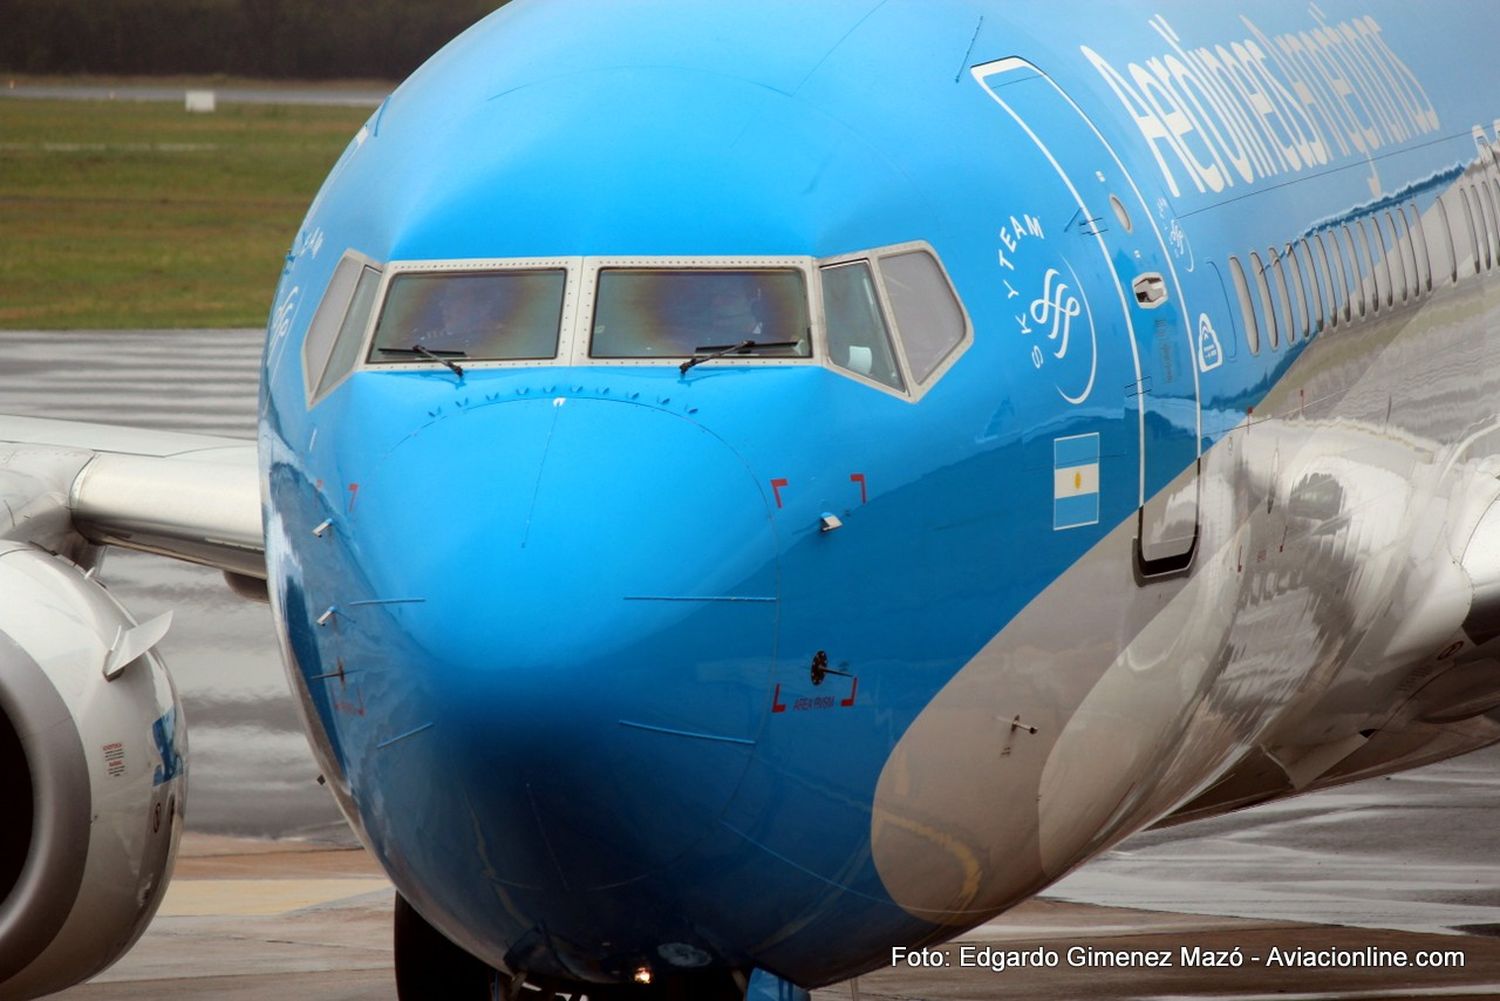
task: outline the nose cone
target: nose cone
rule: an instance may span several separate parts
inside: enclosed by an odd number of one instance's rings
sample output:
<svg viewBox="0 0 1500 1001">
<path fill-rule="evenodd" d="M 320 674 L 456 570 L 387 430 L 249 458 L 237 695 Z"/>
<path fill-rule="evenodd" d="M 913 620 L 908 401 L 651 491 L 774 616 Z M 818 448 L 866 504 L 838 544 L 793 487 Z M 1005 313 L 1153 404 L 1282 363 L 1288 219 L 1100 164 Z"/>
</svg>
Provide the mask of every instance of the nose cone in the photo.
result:
<svg viewBox="0 0 1500 1001">
<path fill-rule="evenodd" d="M 765 497 L 739 456 L 699 424 L 651 406 L 593 398 L 512 399 L 440 415 L 396 447 L 359 494 L 356 526 L 365 576 L 387 598 L 422 599 L 389 607 L 408 653 L 391 661 L 414 699 L 430 709 L 432 732 L 422 738 L 443 771 L 428 778 L 455 799 L 489 878 L 510 886 L 580 890 L 623 883 L 668 864 L 710 831 L 738 784 L 768 705 L 776 615 L 776 547 Z"/>
</svg>

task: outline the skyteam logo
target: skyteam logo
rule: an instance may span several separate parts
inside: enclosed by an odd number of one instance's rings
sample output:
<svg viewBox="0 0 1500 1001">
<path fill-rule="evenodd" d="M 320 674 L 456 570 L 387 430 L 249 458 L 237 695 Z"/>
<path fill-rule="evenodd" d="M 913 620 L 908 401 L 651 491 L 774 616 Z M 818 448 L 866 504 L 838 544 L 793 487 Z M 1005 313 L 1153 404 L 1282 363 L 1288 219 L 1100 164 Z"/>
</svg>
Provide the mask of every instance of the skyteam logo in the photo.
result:
<svg viewBox="0 0 1500 1001">
<path fill-rule="evenodd" d="M 1098 524 L 1099 520 L 1100 456 L 1100 436 L 1096 433 L 1054 439 L 1054 531 Z"/>
</svg>

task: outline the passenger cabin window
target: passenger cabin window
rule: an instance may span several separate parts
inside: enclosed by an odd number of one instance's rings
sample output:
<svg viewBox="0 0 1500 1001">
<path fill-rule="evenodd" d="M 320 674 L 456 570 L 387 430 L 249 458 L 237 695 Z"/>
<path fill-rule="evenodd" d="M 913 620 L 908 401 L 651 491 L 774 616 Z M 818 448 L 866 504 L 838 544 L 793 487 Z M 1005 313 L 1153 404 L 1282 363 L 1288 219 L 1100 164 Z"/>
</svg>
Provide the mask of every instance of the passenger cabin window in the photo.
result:
<svg viewBox="0 0 1500 1001">
<path fill-rule="evenodd" d="M 944 273 L 934 257 L 926 251 L 918 250 L 881 257 L 878 264 L 893 314 L 893 318 L 912 376 L 917 383 L 925 382 L 941 364 L 964 340 L 967 330 L 964 313 Z"/>
<path fill-rule="evenodd" d="M 1359 254 L 1355 250 L 1355 237 L 1350 236 L 1349 225 L 1345 224 L 1338 229 L 1341 239 L 1337 241 L 1344 248 L 1343 255 L 1346 266 L 1344 273 L 1349 279 L 1349 302 L 1354 304 L 1350 307 L 1350 318 L 1365 316 L 1365 282 L 1359 262 Z"/>
<path fill-rule="evenodd" d="M 325 395 L 354 368 L 376 300 L 376 295 L 381 279 L 381 271 L 369 266 L 362 266 L 348 309 L 344 315 L 328 361 L 314 394 L 314 402 Z"/>
<path fill-rule="evenodd" d="M 593 358 L 670 359 L 739 347 L 731 356 L 812 357 L 807 287 L 803 272 L 796 269 L 675 269 L 605 268 L 599 272 L 590 353 Z"/>
<path fill-rule="evenodd" d="M 1278 346 L 1277 323 L 1274 306 L 1271 297 L 1270 287 L 1268 283 L 1266 269 L 1257 253 L 1252 251 L 1250 255 L 1258 294 L 1260 328 L 1266 335 L 1269 346 L 1273 349 Z"/>
<path fill-rule="evenodd" d="M 1461 210 L 1456 214 L 1463 224 L 1469 236 L 1470 251 L 1472 255 L 1473 272 L 1477 275 L 1482 271 L 1482 256 L 1480 250 L 1478 231 L 1471 204 L 1462 187 L 1458 185 L 1456 195 Z"/>
<path fill-rule="evenodd" d="M 1244 320 L 1247 342 L 1253 355 L 1260 352 L 1260 332 L 1252 297 L 1243 266 L 1236 256 L 1230 255 L 1229 260 L 1230 270 L 1236 293 Z"/>
<path fill-rule="evenodd" d="M 1285 274 L 1280 257 L 1275 248 L 1268 248 L 1268 256 L 1272 277 L 1271 289 L 1277 308 L 1276 323 L 1272 328 L 1271 348 L 1275 349 L 1280 346 L 1278 331 L 1289 345 L 1294 340 L 1295 336 Z"/>
<path fill-rule="evenodd" d="M 1426 227 L 1419 211 L 1414 203 L 1407 203 L 1403 208 L 1403 219 L 1414 245 L 1414 259 L 1422 289 L 1430 293 L 1433 288 L 1433 267 L 1431 254 L 1427 238 Z"/>
<path fill-rule="evenodd" d="M 1332 304 L 1332 323 L 1336 326 L 1341 322 L 1348 322 L 1351 317 L 1347 286 L 1343 268 L 1343 262 L 1336 234 L 1330 230 L 1317 235 L 1316 245 L 1326 261 Z"/>
<path fill-rule="evenodd" d="M 432 355 L 461 360 L 546 360 L 557 356 L 567 271 L 554 269 L 397 274 L 391 281 L 368 360 L 377 363 L 433 361 Z"/>
<path fill-rule="evenodd" d="M 1361 277 L 1361 315 L 1373 312 L 1378 314 L 1380 306 L 1379 292 L 1371 249 L 1366 231 L 1356 220 L 1351 226 L 1359 253 L 1359 270 Z"/>
<path fill-rule="evenodd" d="M 1358 230 L 1366 240 L 1372 267 L 1376 311 L 1393 303 L 1393 290 L 1389 254 L 1383 243 L 1378 220 L 1373 216 L 1364 218 Z"/>
<path fill-rule="evenodd" d="M 1383 227 L 1378 218 L 1375 220 L 1376 228 L 1380 231 L 1385 248 L 1385 255 L 1390 264 L 1393 285 L 1392 298 L 1399 289 L 1399 299 L 1405 303 L 1411 296 L 1411 281 L 1406 266 L 1406 260 L 1402 245 L 1404 241 L 1392 214 L 1388 210 L 1384 215 Z"/>
<path fill-rule="evenodd" d="M 1334 326 L 1337 321 L 1337 307 L 1333 298 L 1333 287 L 1329 269 L 1329 264 L 1319 236 L 1315 235 L 1309 239 L 1305 238 L 1302 243 L 1302 249 L 1305 257 L 1311 262 L 1314 291 L 1318 301 L 1318 331 Z"/>
<path fill-rule="evenodd" d="M 882 312 L 873 276 L 867 262 L 857 261 L 821 268 L 828 347 L 832 364 L 900 391 L 904 390 L 905 384 L 893 350 L 889 331 Z"/>
<path fill-rule="evenodd" d="M 1491 268 L 1500 252 L 1500 233 L 1496 227 L 1496 220 L 1492 198 L 1487 189 L 1481 184 L 1476 184 L 1473 190 L 1477 192 L 1476 198 L 1483 221 L 1483 227 L 1487 237 L 1486 254 L 1486 268 Z"/>
<path fill-rule="evenodd" d="M 1490 263 L 1488 259 L 1489 249 L 1488 239 L 1481 229 L 1481 216 L 1477 207 L 1477 200 L 1467 187 L 1460 187 L 1459 191 L 1467 212 L 1474 244 L 1475 266 L 1476 275 L 1490 268 Z"/>
<path fill-rule="evenodd" d="M 1456 284 L 1458 280 L 1458 265 L 1457 252 L 1452 227 L 1444 201 L 1439 197 L 1435 202 L 1440 227 L 1443 238 L 1438 244 L 1439 251 L 1446 251 L 1448 257 L 1450 283 Z"/>
<path fill-rule="evenodd" d="M 1300 265 L 1293 246 L 1289 244 L 1283 248 L 1283 258 L 1288 275 L 1290 299 L 1294 308 L 1295 324 L 1287 338 L 1289 344 L 1299 336 L 1305 340 L 1310 334 L 1310 312 Z"/>
</svg>

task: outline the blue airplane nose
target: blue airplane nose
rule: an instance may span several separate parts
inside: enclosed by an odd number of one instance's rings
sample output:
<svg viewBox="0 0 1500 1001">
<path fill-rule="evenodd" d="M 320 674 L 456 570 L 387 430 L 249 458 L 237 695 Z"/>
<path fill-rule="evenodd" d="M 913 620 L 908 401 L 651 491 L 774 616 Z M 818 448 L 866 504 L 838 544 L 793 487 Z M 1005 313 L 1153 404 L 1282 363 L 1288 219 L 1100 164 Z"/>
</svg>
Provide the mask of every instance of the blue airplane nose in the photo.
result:
<svg viewBox="0 0 1500 1001">
<path fill-rule="evenodd" d="M 738 455 L 691 417 L 626 399 L 516 397 L 443 411 L 396 447 L 359 493 L 357 523 L 362 569 L 378 597 L 413 599 L 384 607 L 406 652 L 391 654 L 392 674 L 402 678 L 404 703 L 427 707 L 430 730 L 381 754 L 430 756 L 446 764 L 420 796 L 451 798 L 466 821 L 459 852 L 484 860 L 484 877 L 510 887 L 577 891 L 624 883 L 668 864 L 713 830 L 749 760 L 768 708 L 777 608 L 776 544 L 765 494 Z"/>
</svg>

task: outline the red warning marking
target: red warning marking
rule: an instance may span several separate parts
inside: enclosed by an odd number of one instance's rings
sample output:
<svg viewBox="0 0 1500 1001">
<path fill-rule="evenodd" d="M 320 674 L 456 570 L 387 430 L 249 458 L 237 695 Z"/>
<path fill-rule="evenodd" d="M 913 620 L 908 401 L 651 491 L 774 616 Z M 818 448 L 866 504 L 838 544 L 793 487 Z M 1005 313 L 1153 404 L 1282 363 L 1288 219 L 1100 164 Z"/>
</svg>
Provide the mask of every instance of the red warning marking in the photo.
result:
<svg viewBox="0 0 1500 1001">
<path fill-rule="evenodd" d="M 362 718 L 366 716 L 366 708 L 361 688 L 357 692 L 357 702 L 352 703 L 338 698 L 331 700 L 334 710 L 343 714 Z"/>
<path fill-rule="evenodd" d="M 783 508 L 783 502 L 780 493 L 780 489 L 789 486 L 789 481 L 784 478 L 771 479 L 771 484 L 778 509 Z"/>
<path fill-rule="evenodd" d="M 348 485 L 349 497 L 347 508 L 348 513 L 353 513 L 357 500 L 359 487 L 359 483 L 351 483 Z"/>
<path fill-rule="evenodd" d="M 856 482 L 860 485 L 861 501 L 862 504 L 867 503 L 867 484 L 865 474 L 861 473 L 852 473 L 850 477 L 851 482 Z"/>
<path fill-rule="evenodd" d="M 780 684 L 778 683 L 773 694 L 773 700 L 772 713 L 784 713 L 787 709 L 787 705 L 780 702 L 779 698 L 780 688 Z"/>
<path fill-rule="evenodd" d="M 848 697 L 840 699 L 835 695 L 789 696 L 790 702 L 783 702 L 780 696 L 781 686 L 778 682 L 774 688 L 772 711 L 774 715 L 790 711 L 796 713 L 854 707 L 856 703 L 858 687 L 858 677 L 851 677 L 851 685 Z"/>
</svg>

